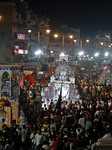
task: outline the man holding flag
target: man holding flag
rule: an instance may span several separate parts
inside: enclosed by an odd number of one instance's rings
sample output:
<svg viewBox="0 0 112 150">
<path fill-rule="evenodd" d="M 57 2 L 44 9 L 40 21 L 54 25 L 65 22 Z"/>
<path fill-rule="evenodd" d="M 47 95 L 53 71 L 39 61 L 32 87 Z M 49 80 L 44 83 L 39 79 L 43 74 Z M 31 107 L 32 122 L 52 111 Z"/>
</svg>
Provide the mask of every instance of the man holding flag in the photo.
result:
<svg viewBox="0 0 112 150">
<path fill-rule="evenodd" d="M 54 108 L 54 110 L 55 112 L 57 108 L 59 112 L 61 111 L 61 107 L 62 95 L 62 85 L 61 83 L 61 88 L 59 97 L 57 102 Z"/>
</svg>

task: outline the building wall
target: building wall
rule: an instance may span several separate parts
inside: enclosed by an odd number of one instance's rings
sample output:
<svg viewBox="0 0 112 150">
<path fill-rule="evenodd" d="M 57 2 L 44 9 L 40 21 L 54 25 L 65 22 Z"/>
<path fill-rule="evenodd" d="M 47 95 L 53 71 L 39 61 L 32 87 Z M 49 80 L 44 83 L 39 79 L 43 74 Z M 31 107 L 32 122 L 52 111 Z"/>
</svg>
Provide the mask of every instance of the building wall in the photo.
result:
<svg viewBox="0 0 112 150">
<path fill-rule="evenodd" d="M 38 47 L 38 32 L 41 32 L 41 38 L 40 36 L 41 44 L 44 45 L 47 37 L 45 35 L 44 37 L 45 30 L 48 26 L 49 28 L 49 21 L 47 18 L 39 16 L 30 10 L 28 8 L 28 3 L 23 1 L 23 2 L 18 1 L 17 3 L 15 2 L 0 2 L 0 16 L 2 16 L 2 18 L 0 21 L 0 44 L 1 46 L 3 42 L 4 44 L 4 41 L 8 42 L 13 40 L 14 43 L 11 44 L 18 45 L 20 49 L 28 49 L 29 53 L 31 56 L 25 55 L 25 60 L 26 58 L 27 57 L 31 57 L 33 56 L 35 51 Z M 17 33 L 25 34 L 25 39 L 23 40 L 17 39 Z M 22 56 L 17 56 L 17 53 L 14 60 L 22 58 Z M 28 33 L 29 28 L 31 31 L 31 33 Z M 44 46 L 43 47 L 44 49 Z"/>
</svg>

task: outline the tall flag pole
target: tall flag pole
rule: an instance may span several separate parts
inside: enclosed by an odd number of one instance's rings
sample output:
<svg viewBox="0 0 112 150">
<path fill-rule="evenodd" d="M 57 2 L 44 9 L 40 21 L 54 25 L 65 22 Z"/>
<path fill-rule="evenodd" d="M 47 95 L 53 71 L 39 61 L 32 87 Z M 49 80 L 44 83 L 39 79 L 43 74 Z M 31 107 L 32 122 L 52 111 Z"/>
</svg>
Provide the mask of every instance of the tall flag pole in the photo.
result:
<svg viewBox="0 0 112 150">
<path fill-rule="evenodd" d="M 61 87 L 60 94 L 58 100 L 54 109 L 56 111 L 57 108 L 59 112 L 60 110 L 61 112 L 61 107 L 62 95 L 62 85 L 61 83 Z"/>
</svg>

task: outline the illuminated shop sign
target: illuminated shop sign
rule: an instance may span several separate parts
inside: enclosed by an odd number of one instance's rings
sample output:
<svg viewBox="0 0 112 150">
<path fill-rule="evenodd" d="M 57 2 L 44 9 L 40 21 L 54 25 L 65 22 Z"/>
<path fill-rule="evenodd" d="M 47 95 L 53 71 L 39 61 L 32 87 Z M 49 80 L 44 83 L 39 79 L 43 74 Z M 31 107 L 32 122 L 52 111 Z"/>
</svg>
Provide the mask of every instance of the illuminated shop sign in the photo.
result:
<svg viewBox="0 0 112 150">
<path fill-rule="evenodd" d="M 25 40 L 25 34 L 17 33 L 17 39 L 21 40 Z"/>
<path fill-rule="evenodd" d="M 28 54 L 28 50 L 22 49 L 20 49 L 18 45 L 15 45 L 14 48 L 14 53 L 17 54 Z"/>
</svg>

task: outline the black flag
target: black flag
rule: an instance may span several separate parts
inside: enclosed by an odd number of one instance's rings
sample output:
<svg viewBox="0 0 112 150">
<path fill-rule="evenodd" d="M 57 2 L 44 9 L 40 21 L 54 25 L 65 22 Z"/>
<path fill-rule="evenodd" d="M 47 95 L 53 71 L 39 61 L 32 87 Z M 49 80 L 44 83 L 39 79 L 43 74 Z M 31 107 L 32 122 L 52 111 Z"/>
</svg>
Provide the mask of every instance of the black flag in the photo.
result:
<svg viewBox="0 0 112 150">
<path fill-rule="evenodd" d="M 55 112 L 57 108 L 59 112 L 61 110 L 61 106 L 62 96 L 62 85 L 61 83 L 61 88 L 59 97 L 55 107 Z"/>
</svg>

